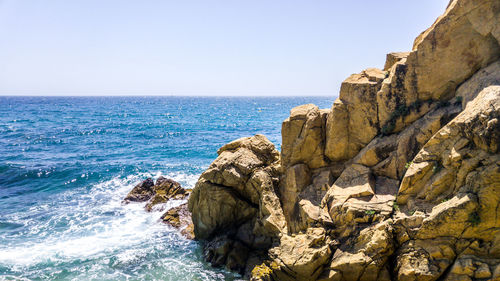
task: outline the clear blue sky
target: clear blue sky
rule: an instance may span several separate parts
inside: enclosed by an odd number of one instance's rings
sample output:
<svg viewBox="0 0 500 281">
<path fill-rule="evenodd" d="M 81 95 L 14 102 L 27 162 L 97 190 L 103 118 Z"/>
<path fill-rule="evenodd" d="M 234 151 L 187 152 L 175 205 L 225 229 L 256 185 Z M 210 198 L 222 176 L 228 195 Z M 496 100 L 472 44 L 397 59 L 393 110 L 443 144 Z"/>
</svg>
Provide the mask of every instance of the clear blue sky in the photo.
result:
<svg viewBox="0 0 500 281">
<path fill-rule="evenodd" d="M 260 95 L 337 95 L 341 82 L 349 75 L 368 67 L 383 67 L 386 52 L 410 50 L 415 37 L 433 23 L 446 7 L 448 0 L 421 0 L 417 1 L 385 0 L 381 1 L 367 0 L 350 1 L 318 0 L 80 0 L 0 0 L 0 95 Z"/>
</svg>

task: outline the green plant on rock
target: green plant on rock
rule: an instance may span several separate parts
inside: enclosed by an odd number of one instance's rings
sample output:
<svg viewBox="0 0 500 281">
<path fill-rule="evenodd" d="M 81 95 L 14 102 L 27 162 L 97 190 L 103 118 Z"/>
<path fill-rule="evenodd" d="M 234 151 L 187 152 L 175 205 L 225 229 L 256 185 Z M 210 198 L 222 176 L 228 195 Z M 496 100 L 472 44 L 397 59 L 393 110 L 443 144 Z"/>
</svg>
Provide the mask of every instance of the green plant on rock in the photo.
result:
<svg viewBox="0 0 500 281">
<path fill-rule="evenodd" d="M 480 224 L 481 223 L 481 219 L 478 212 L 476 211 L 475 211 L 471 213 L 470 212 L 467 222 L 469 222 L 472 226 L 476 226 Z"/>
<path fill-rule="evenodd" d="M 375 214 L 376 213 L 375 210 L 366 210 L 365 213 L 366 215 L 370 215 L 370 216 Z"/>
<path fill-rule="evenodd" d="M 407 169 L 413 164 L 413 160 L 408 162 L 405 164 L 405 169 Z"/>
<path fill-rule="evenodd" d="M 395 121 L 393 120 L 389 120 L 389 122 L 381 128 L 381 134 L 384 136 L 386 136 L 392 133 L 392 132 L 395 128 Z"/>
<path fill-rule="evenodd" d="M 409 108 L 404 104 L 399 106 L 398 106 L 393 114 L 395 114 L 395 118 L 405 116 L 409 114 Z"/>
<path fill-rule="evenodd" d="M 396 211 L 400 211 L 399 205 L 398 204 L 396 200 L 394 200 L 393 203 L 393 210 Z"/>
<path fill-rule="evenodd" d="M 443 169 L 443 165 L 438 161 L 436 161 L 432 169 L 433 173 L 433 174 L 437 174 L 438 173 Z"/>
<path fill-rule="evenodd" d="M 448 101 L 439 101 L 437 105 L 437 108 L 442 108 L 450 105 L 450 102 Z"/>
<path fill-rule="evenodd" d="M 416 102 L 411 103 L 408 107 L 410 111 L 417 110 L 421 107 L 422 103 L 422 101 L 418 100 L 414 101 Z"/>
</svg>

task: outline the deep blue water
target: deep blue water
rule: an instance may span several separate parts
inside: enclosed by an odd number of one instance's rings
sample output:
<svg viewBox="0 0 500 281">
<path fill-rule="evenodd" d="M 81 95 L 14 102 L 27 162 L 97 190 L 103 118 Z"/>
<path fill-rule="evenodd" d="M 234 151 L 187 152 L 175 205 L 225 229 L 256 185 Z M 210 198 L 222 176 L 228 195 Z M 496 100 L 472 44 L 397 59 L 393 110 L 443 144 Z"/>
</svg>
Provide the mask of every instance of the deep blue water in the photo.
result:
<svg viewBox="0 0 500 281">
<path fill-rule="evenodd" d="M 304 103 L 313 103 L 322 108 L 330 108 L 334 97 L 251 98 L 205 97 L 0 97 L 0 279 L 13 280 L 232 280 L 238 277 L 230 273 L 212 268 L 202 261 L 200 247 L 197 242 L 185 240 L 175 231 L 158 221 L 161 212 L 145 213 L 142 204 L 121 205 L 121 200 L 134 185 L 147 177 L 167 176 L 179 181 L 184 187 L 193 187 L 199 175 L 215 159 L 217 148 L 231 140 L 260 133 L 265 135 L 279 147 L 281 123 L 288 115 L 291 108 Z M 183 202 L 170 202 L 166 208 L 177 205 Z"/>
</svg>

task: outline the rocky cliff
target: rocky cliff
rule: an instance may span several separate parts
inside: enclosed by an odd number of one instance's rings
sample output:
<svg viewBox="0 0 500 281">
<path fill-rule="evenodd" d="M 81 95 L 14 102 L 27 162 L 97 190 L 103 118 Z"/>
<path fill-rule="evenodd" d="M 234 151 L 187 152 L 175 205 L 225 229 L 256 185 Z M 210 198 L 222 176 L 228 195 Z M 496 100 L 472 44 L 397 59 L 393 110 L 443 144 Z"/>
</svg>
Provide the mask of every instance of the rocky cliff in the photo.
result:
<svg viewBox="0 0 500 281">
<path fill-rule="evenodd" d="M 339 96 L 331 108 L 322 110 L 311 104 L 293 108 L 282 126 L 282 149 L 281 153 L 262 135 L 240 139 L 225 145 L 218 152 L 219 156 L 201 176 L 189 200 L 196 238 L 204 241 L 205 258 L 214 265 L 236 270 L 253 280 L 500 280 L 500 0 L 452 0 L 444 13 L 432 26 L 417 37 L 411 52 L 388 54 L 384 70 L 371 68 L 350 76 L 342 84 Z"/>
</svg>

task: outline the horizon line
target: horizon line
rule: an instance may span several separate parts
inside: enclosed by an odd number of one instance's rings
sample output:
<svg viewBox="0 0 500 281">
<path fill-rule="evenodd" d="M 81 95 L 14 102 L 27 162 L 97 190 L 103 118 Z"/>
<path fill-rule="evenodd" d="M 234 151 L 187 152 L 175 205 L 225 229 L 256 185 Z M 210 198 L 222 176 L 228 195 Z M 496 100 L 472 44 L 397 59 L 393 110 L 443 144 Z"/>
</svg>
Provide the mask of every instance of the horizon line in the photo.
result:
<svg viewBox="0 0 500 281">
<path fill-rule="evenodd" d="M 133 94 L 103 95 L 92 94 L 88 94 L 54 95 L 23 95 L 25 94 L 17 95 L 4 95 L 0 94 L 0 98 L 3 97 L 254 97 L 258 98 L 275 97 L 338 97 L 338 94 L 291 94 L 287 95 L 277 94 L 262 95 L 264 94 L 254 95 L 250 94 L 234 95 L 217 94 L 213 95 L 201 94 L 188 94 L 184 95 L 176 94 L 159 94 L 157 95 L 153 94 L 151 95 Z"/>
</svg>

